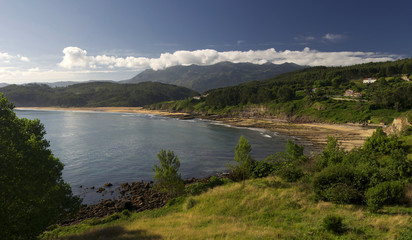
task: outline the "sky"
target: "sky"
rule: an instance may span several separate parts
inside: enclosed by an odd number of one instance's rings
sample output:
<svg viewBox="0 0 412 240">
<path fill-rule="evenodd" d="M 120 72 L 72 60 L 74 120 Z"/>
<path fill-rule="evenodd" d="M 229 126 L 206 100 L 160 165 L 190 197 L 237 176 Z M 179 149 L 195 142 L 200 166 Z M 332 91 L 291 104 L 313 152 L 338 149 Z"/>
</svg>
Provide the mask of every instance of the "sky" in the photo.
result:
<svg viewBox="0 0 412 240">
<path fill-rule="evenodd" d="M 158 70 L 177 65 L 209 65 L 223 61 L 256 63 L 261 64 L 268 62 L 279 64 L 287 62 L 310 66 L 344 66 L 369 62 L 389 61 L 412 57 L 412 1 L 406 0 L 382 1 L 378 0 L 211 0 L 53 0 L 0 0 L 0 83 L 18 84 L 32 82 L 47 82 L 101 80 L 124 80 L 129 79 L 146 69 Z"/>
</svg>

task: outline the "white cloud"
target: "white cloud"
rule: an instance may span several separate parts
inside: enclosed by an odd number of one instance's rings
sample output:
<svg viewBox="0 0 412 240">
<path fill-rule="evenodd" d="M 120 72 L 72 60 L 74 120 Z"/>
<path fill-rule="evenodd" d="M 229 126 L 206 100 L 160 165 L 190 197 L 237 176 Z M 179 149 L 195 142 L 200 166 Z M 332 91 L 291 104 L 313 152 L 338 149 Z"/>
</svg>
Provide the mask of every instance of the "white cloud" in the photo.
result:
<svg viewBox="0 0 412 240">
<path fill-rule="evenodd" d="M 14 56 L 9 54 L 10 53 L 0 52 L 0 64 L 1 62 L 6 63 L 10 63 L 15 60 L 19 60 L 23 62 L 27 62 L 31 61 L 27 57 L 19 55 Z"/>
<path fill-rule="evenodd" d="M 63 59 L 59 64 L 60 66 L 65 68 L 70 69 L 78 67 L 84 68 L 89 66 L 92 65 L 90 61 L 94 58 L 92 57 L 88 57 L 87 55 L 87 51 L 79 48 L 77 47 L 67 47 L 63 49 L 64 56 Z"/>
<path fill-rule="evenodd" d="M 219 62 L 226 61 L 237 63 L 242 62 L 246 62 L 258 64 L 263 64 L 269 62 L 277 64 L 288 62 L 292 62 L 300 65 L 317 66 L 321 65 L 326 66 L 344 66 L 363 63 L 395 60 L 401 57 L 394 55 L 388 55 L 384 56 L 373 52 L 353 52 L 349 51 L 339 52 L 322 52 L 305 48 L 301 51 L 283 50 L 285 51 L 277 51 L 273 48 L 262 50 L 236 51 L 229 51 L 221 52 L 211 49 L 206 49 L 191 51 L 177 51 L 173 53 L 163 53 L 157 58 L 136 57 L 130 56 L 125 58 L 105 55 L 88 56 L 87 51 L 76 47 L 68 47 L 63 50 L 64 54 L 63 59 L 58 66 L 69 69 L 78 68 L 82 69 L 123 68 L 138 70 L 149 68 L 157 70 L 177 65 L 189 65 L 193 64 L 202 65 L 211 65 Z M 329 35 L 329 39 L 337 39 L 336 35 Z"/>
<path fill-rule="evenodd" d="M 344 35 L 338 34 L 337 34 L 328 33 L 324 35 L 323 38 L 324 39 L 328 40 L 333 41 L 344 39 Z"/>
</svg>

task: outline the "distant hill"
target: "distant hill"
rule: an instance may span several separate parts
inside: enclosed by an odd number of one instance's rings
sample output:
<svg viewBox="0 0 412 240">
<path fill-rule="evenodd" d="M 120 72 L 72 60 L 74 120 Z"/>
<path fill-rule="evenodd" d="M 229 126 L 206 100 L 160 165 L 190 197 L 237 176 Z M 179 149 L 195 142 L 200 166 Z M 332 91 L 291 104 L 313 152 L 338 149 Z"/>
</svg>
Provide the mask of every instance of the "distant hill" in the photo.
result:
<svg viewBox="0 0 412 240">
<path fill-rule="evenodd" d="M 291 63 L 286 63 L 278 65 L 270 63 L 262 64 L 262 65 L 247 63 L 240 63 L 222 62 L 213 65 L 205 66 L 194 65 L 186 66 L 175 66 L 160 70 L 155 71 L 150 69 L 144 71 L 131 79 L 122 81 L 124 83 L 136 83 L 148 81 L 172 84 L 189 88 L 200 92 L 204 92 L 211 89 L 237 85 L 243 83 L 258 80 L 262 80 L 273 77 L 280 74 L 301 69 L 304 67 Z"/>
<path fill-rule="evenodd" d="M 3 87 L 7 86 L 8 85 L 10 84 L 4 83 L 0 83 L 0 88 Z"/>
<path fill-rule="evenodd" d="M 17 106 L 21 107 L 44 106 L 79 107 L 92 107 L 115 106 L 142 106 L 163 101 L 176 100 L 194 96 L 200 94 L 190 89 L 161 83 L 145 82 L 137 84 L 123 84 L 108 82 L 90 82 L 86 83 L 75 84 L 65 87 L 59 87 L 53 88 L 45 84 L 9 85 L 0 89 L 0 93 L 4 93 L 7 98 Z"/>
</svg>

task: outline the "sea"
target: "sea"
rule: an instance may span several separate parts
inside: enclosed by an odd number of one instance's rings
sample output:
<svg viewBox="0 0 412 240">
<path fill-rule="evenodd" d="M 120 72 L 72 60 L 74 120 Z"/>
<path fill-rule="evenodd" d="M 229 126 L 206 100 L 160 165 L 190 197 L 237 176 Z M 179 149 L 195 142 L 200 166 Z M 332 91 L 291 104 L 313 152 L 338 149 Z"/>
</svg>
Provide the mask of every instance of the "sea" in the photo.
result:
<svg viewBox="0 0 412 240">
<path fill-rule="evenodd" d="M 222 123 L 199 119 L 184 120 L 148 114 L 136 114 L 97 112 L 32 110 L 16 109 L 16 115 L 20 118 L 39 119 L 44 126 L 47 133 L 45 137 L 50 143 L 50 148 L 55 156 L 64 163 L 63 180 L 71 185 L 73 193 L 82 197 L 84 203 L 91 204 L 105 198 L 110 198 L 112 194 L 95 194 L 97 189 L 107 183 L 113 184 L 113 189 L 125 182 L 151 181 L 154 175 L 153 166 L 158 163 L 157 155 L 161 149 L 172 150 L 178 157 L 181 163 L 179 171 L 183 179 L 195 177 L 200 178 L 227 171 L 229 164 L 234 164 L 235 147 L 243 134 L 252 146 L 251 156 L 256 160 L 263 160 L 271 154 L 284 151 L 287 138 L 276 133 L 264 129 L 233 127 Z"/>
</svg>

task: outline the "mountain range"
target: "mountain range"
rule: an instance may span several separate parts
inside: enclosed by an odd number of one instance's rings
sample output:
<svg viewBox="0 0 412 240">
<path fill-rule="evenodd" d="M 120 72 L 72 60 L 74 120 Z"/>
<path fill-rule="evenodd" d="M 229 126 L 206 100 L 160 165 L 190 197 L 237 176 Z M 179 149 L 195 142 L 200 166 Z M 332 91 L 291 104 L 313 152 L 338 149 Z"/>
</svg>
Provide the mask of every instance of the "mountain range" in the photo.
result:
<svg viewBox="0 0 412 240">
<path fill-rule="evenodd" d="M 128 80 L 120 81 L 123 83 L 135 83 L 151 81 L 186 87 L 202 93 L 212 89 L 232 86 L 251 81 L 268 79 L 280 74 L 297 70 L 304 68 L 304 67 L 293 63 L 275 64 L 269 63 L 263 64 L 241 63 L 221 62 L 213 65 L 203 66 L 199 65 L 181 66 L 175 66 L 167 68 L 163 70 L 156 70 L 148 69 L 140 73 L 134 77 Z"/>
</svg>

